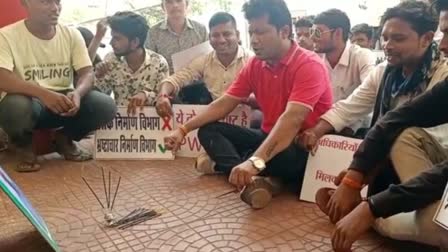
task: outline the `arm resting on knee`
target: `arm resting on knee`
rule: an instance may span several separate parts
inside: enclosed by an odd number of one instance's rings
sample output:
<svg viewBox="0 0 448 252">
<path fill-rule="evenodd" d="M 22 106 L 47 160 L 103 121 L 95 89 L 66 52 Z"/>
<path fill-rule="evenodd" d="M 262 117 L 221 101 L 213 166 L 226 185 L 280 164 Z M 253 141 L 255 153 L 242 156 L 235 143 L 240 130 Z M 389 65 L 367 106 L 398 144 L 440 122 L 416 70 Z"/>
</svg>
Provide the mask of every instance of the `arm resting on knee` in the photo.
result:
<svg viewBox="0 0 448 252">
<path fill-rule="evenodd" d="M 39 86 L 37 83 L 29 82 L 25 81 L 21 79 L 14 73 L 6 69 L 0 68 L 0 91 L 13 94 L 19 94 L 27 96 L 41 98 L 48 90 Z"/>
</svg>

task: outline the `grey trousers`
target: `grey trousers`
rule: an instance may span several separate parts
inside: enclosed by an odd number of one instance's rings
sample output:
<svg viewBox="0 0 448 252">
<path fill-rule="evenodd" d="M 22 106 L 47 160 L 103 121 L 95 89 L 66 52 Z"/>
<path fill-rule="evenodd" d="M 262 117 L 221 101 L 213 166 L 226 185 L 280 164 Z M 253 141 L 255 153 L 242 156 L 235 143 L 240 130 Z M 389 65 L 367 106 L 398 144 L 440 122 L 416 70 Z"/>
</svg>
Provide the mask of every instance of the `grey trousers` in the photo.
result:
<svg viewBox="0 0 448 252">
<path fill-rule="evenodd" d="M 81 100 L 80 108 L 77 114 L 72 117 L 63 117 L 52 112 L 43 105 L 39 99 L 21 95 L 9 94 L 0 101 L 0 127 L 5 131 L 9 138 L 10 142 L 19 147 L 26 147 L 31 145 L 33 129 L 45 129 L 60 128 L 60 132 L 72 140 L 79 141 L 90 132 L 109 122 L 115 117 L 117 109 L 114 100 L 110 97 L 97 91 L 89 91 Z"/>
</svg>

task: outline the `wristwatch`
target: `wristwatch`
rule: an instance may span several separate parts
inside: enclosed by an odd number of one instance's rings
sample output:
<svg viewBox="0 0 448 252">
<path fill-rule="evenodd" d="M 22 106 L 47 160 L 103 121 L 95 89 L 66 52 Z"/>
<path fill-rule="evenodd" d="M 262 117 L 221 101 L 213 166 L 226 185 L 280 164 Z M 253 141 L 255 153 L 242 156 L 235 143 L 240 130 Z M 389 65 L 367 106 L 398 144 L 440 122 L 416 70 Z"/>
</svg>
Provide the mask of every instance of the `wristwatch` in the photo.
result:
<svg viewBox="0 0 448 252">
<path fill-rule="evenodd" d="M 249 157 L 249 161 L 251 161 L 253 166 L 260 172 L 264 170 L 266 167 L 265 161 L 262 159 L 258 157 L 254 156 L 253 155 L 250 159 Z"/>
</svg>

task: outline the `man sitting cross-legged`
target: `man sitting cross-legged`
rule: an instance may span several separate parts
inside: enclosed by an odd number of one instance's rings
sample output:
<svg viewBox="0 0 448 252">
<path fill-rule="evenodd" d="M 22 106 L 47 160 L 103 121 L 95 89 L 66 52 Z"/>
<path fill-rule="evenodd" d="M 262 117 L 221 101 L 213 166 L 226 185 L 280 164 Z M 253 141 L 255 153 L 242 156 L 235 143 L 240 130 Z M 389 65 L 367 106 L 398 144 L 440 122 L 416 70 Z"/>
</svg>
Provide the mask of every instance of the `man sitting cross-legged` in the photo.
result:
<svg viewBox="0 0 448 252">
<path fill-rule="evenodd" d="M 448 71 L 447 60 L 443 58 L 437 46 L 433 41 L 433 36 L 437 26 L 437 20 L 428 4 L 414 0 L 408 0 L 388 9 L 382 17 L 382 33 L 387 61 L 375 67 L 366 79 L 347 99 L 337 102 L 331 110 L 326 113 L 313 129 L 308 130 L 301 135 L 301 143 L 312 151 L 321 136 L 343 128 L 351 124 L 355 120 L 374 111 L 372 120 L 373 124 L 386 113 L 414 99 L 430 90 L 447 77 Z M 346 215 L 361 201 L 360 186 L 351 187 L 353 181 L 358 184 L 369 181 L 369 195 L 373 195 L 386 189 L 391 184 L 407 180 L 417 175 L 421 167 L 432 166 L 431 153 L 448 146 L 447 124 L 431 129 L 411 128 L 405 131 L 397 140 L 388 157 L 378 169 L 366 171 L 362 173 L 350 170 L 345 176 L 343 181 L 334 192 L 328 204 L 321 204 L 317 201 L 321 208 L 330 218 L 331 222 L 336 222 Z M 389 231 L 393 233 L 393 227 Z M 402 177 L 396 175 L 401 173 Z"/>
<path fill-rule="evenodd" d="M 104 62 L 98 64 L 96 71 L 96 88 L 107 94 L 113 93 L 117 106 L 128 106 L 128 113 L 135 113 L 137 107 L 141 107 L 147 105 L 154 105 L 159 86 L 162 80 L 168 76 L 169 68 L 165 59 L 160 55 L 148 49 L 144 49 L 144 43 L 149 29 L 145 17 L 132 12 L 127 11 L 123 12 L 119 12 L 108 18 L 108 23 L 111 28 L 112 39 L 110 43 L 114 51 L 106 56 Z"/>
<path fill-rule="evenodd" d="M 355 209 L 336 224 L 336 229 L 332 239 L 333 246 L 336 251 L 348 251 L 353 243 L 373 225 L 379 232 L 394 239 L 409 240 L 448 248 L 448 231 L 439 226 L 432 220 L 441 202 L 446 209 L 446 203 L 440 201 L 448 182 L 448 154 L 439 156 L 440 162 L 431 167 L 419 167 L 422 172 L 409 180 L 403 180 L 399 185 L 392 185 L 387 189 L 377 194 L 371 196 L 365 201 L 359 204 Z M 448 113 L 444 110 L 448 105 L 448 80 L 444 81 L 414 101 L 388 113 L 371 129 L 355 154 L 354 159 L 350 165 L 349 170 L 361 172 L 372 169 L 386 158 L 393 146 L 394 142 L 403 131 L 411 127 L 434 127 L 448 122 Z M 386 226 L 393 226 L 394 232 L 384 232 Z M 398 171 L 400 177 L 407 176 L 406 172 Z M 429 153 L 430 156 L 437 157 L 440 153 Z"/>
<path fill-rule="evenodd" d="M 348 173 L 356 175 L 365 180 L 372 186 L 372 182 L 365 178 L 374 177 L 378 165 L 390 156 L 396 158 L 393 170 L 398 176 L 397 184 L 371 194 L 367 202 L 355 202 L 356 208 L 347 215 L 341 214 L 342 219 L 337 224 L 337 229 L 333 238 L 333 244 L 337 251 L 347 251 L 354 241 L 371 226 L 383 235 L 395 239 L 415 241 L 437 246 L 448 247 L 447 231 L 436 225 L 432 220 L 447 182 L 447 168 L 448 150 L 430 137 L 421 129 L 448 123 L 448 119 L 446 111 L 448 92 L 448 84 L 446 79 L 414 101 L 389 113 L 380 120 L 370 132 L 354 156 L 354 160 L 349 167 Z M 443 35 L 440 46 L 444 54 L 448 53 L 448 0 L 438 0 L 435 5 L 439 13 L 439 25 Z M 447 136 L 442 135 L 441 139 L 446 140 Z M 345 198 L 353 198 L 346 193 Z M 340 206 L 347 207 L 346 202 Z"/>
<path fill-rule="evenodd" d="M 78 141 L 90 132 L 112 120 L 116 112 L 116 106 L 111 98 L 99 92 L 91 90 L 93 83 L 93 71 L 86 47 L 81 35 L 78 30 L 58 24 L 58 20 L 61 9 L 61 4 L 59 0 L 22 0 L 28 14 L 28 18 L 0 29 L 0 90 L 4 92 L 0 93 L 0 126 L 8 135 L 10 140 L 23 155 L 23 160 L 17 167 L 17 171 L 34 171 L 40 169 L 31 148 L 32 134 L 35 129 L 57 128 L 56 139 L 56 150 L 68 160 L 81 161 L 92 159 L 92 153 L 77 146 L 73 141 Z M 73 68 L 78 76 L 78 81 L 73 84 Z"/>
<path fill-rule="evenodd" d="M 303 172 L 307 158 L 306 151 L 293 144 L 294 137 L 302 130 L 314 126 L 320 115 L 331 107 L 332 95 L 328 72 L 322 60 L 314 53 L 299 47 L 292 37 L 291 16 L 284 0 L 250 0 L 242 6 L 249 24 L 250 40 L 256 56 L 250 60 L 224 95 L 213 102 L 204 113 L 200 114 L 181 126 L 164 140 L 168 149 L 176 150 L 189 131 L 199 128 L 198 136 L 201 144 L 209 156 L 196 166 L 203 166 L 201 170 L 214 169 L 230 175 L 229 181 L 239 189 L 245 188 L 241 195 L 245 202 L 256 208 L 263 208 L 268 204 L 275 189 L 266 177 L 274 176 L 288 182 L 297 183 Z M 233 111 L 237 105 L 246 100 L 253 92 L 264 116 L 261 130 L 248 129 L 223 123 L 217 121 Z"/>
</svg>

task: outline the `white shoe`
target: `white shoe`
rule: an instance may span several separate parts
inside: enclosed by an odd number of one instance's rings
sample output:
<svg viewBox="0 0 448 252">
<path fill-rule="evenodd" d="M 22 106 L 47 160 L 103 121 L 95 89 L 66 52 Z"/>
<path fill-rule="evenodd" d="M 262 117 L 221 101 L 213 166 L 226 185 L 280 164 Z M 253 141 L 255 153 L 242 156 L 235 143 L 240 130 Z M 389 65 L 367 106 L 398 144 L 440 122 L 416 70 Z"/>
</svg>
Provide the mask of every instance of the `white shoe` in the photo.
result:
<svg viewBox="0 0 448 252">
<path fill-rule="evenodd" d="M 195 168 L 199 173 L 208 175 L 211 174 L 215 174 L 215 172 L 216 172 L 214 168 L 216 163 L 205 153 L 201 153 L 196 159 Z"/>
</svg>

